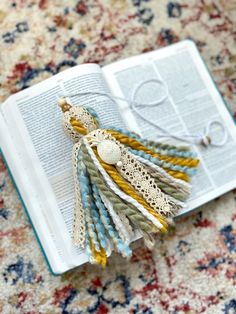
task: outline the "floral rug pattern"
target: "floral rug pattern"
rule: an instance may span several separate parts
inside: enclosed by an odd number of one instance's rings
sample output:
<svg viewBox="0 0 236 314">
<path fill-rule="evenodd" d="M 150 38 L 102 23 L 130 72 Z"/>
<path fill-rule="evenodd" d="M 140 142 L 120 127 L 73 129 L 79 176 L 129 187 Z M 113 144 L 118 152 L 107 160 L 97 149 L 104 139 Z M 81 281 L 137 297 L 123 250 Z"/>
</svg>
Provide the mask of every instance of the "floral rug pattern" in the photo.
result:
<svg viewBox="0 0 236 314">
<path fill-rule="evenodd" d="M 2 159 L 0 161 L 0 313 L 49 314 L 61 313 L 66 314 L 94 313 L 99 314 L 115 313 L 146 314 L 216 313 L 236 314 L 236 194 L 232 192 L 208 204 L 189 217 L 181 219 L 164 238 L 158 239 L 154 251 L 150 251 L 142 246 L 142 242 L 136 243 L 133 256 L 129 262 L 116 255 L 112 256 L 105 271 L 90 265 L 78 268 L 56 278 L 50 274 Z M 0 101 L 2 102 L 11 94 L 34 84 L 66 68 L 85 62 L 95 62 L 103 65 L 119 59 L 162 47 L 186 38 L 194 39 L 232 113 L 236 116 L 236 0 L 184 0 L 180 1 L 154 0 L 90 0 L 86 1 L 32 0 L 3 0 L 0 4 L 0 40 L 1 44 L 0 57 Z"/>
</svg>

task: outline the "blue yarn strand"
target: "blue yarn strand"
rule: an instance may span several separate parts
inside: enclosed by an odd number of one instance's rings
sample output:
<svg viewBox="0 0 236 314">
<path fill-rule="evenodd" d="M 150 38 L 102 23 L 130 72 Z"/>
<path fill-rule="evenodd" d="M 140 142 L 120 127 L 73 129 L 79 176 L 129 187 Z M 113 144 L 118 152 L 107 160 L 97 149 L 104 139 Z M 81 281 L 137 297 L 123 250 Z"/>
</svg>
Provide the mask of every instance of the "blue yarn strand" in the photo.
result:
<svg viewBox="0 0 236 314">
<path fill-rule="evenodd" d="M 196 158 L 197 156 L 198 155 L 194 152 L 190 151 L 184 151 L 186 150 L 180 151 L 178 150 L 173 148 L 169 149 L 162 149 L 157 147 L 153 147 L 147 139 L 143 139 L 139 136 L 136 134 L 132 132 L 111 126 L 112 127 L 105 127 L 108 129 L 116 131 L 125 135 L 138 141 L 147 147 L 158 153 L 169 156 L 181 157 L 188 158 Z"/>
<path fill-rule="evenodd" d="M 195 174 L 196 173 L 196 169 L 194 168 L 190 168 L 186 166 L 172 165 L 174 164 L 169 163 L 154 157 L 140 150 L 129 149 L 129 151 L 135 155 L 139 156 L 149 161 L 158 166 L 171 169 L 171 170 L 184 172 L 189 175 L 191 176 Z"/>
<path fill-rule="evenodd" d="M 83 206 L 85 210 L 85 215 L 90 215 L 90 216 L 93 222 L 93 218 L 91 214 L 91 199 L 90 195 L 91 195 L 90 183 L 85 166 L 82 162 L 82 157 L 79 153 L 78 158 L 78 178 L 80 183 L 81 195 L 81 199 Z M 96 251 L 100 251 L 100 246 L 95 228 L 94 223 L 89 223 L 88 227 L 90 228 L 90 235 L 95 247 Z M 88 224 L 87 220 L 86 218 L 86 223 Z"/>
<path fill-rule="evenodd" d="M 123 253 L 124 256 L 129 256 L 133 253 L 132 252 L 128 245 L 125 244 L 119 236 L 118 232 L 115 229 L 111 223 L 111 221 L 108 213 L 101 199 L 97 186 L 93 183 L 92 188 L 96 205 L 99 210 L 100 216 L 109 235 L 111 237 L 119 252 Z"/>
</svg>

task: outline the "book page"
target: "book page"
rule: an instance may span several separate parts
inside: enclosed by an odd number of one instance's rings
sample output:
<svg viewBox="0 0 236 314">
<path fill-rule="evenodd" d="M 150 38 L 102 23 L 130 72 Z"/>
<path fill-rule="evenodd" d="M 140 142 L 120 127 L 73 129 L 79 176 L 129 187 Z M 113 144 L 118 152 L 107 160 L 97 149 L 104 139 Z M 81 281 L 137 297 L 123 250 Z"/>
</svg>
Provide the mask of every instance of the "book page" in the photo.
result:
<svg viewBox="0 0 236 314">
<path fill-rule="evenodd" d="M 27 171 L 31 188 L 35 188 L 48 224 L 53 232 L 55 240 L 64 253 L 63 260 L 69 269 L 85 262 L 87 258 L 84 252 L 73 245 L 71 237 L 73 222 L 74 196 L 74 190 L 72 173 L 71 156 L 73 144 L 63 131 L 61 124 L 62 113 L 57 104 L 58 94 L 66 93 L 70 92 L 74 93 L 82 87 L 82 91 L 89 90 L 95 90 L 99 89 L 100 92 L 109 92 L 109 91 L 99 66 L 95 65 L 81 65 L 65 71 L 47 80 L 13 96 L 9 100 L 7 104 L 3 105 L 2 110 L 4 116 L 7 122 L 8 128 L 13 131 L 12 136 L 19 155 L 23 156 L 21 161 Z M 99 110 L 101 123 L 106 123 L 111 120 L 118 126 L 123 125 L 119 111 L 114 109 L 112 103 L 107 99 L 103 99 L 92 96 L 86 96 L 82 100 L 70 98 L 71 102 L 86 104 L 96 110 Z"/>
<path fill-rule="evenodd" d="M 63 254 L 62 253 L 61 248 L 57 246 L 54 237 L 54 235 L 44 216 L 43 206 L 39 199 L 37 192 L 32 187 L 32 182 L 29 181 L 29 177 L 27 174 L 27 170 L 22 162 L 21 156 L 19 155 L 9 131 L 5 120 L 0 110 L 0 145 L 1 149 L 0 154 L 2 154 L 6 162 L 14 183 L 15 183 L 16 187 L 26 211 L 29 208 L 35 208 L 30 213 L 30 219 L 36 231 L 37 228 L 37 236 L 39 237 L 41 245 L 43 246 L 43 250 L 50 265 L 51 270 L 56 274 L 61 272 L 63 268 L 66 269 L 66 266 L 61 258 Z M 43 224 L 43 228 L 39 228 L 39 222 Z"/>
<path fill-rule="evenodd" d="M 192 179 L 193 189 L 192 194 L 185 209 L 182 213 L 189 211 L 230 190 L 236 186 L 236 128 L 233 121 L 200 56 L 193 42 L 185 41 L 175 45 L 112 64 L 102 68 L 114 95 L 131 100 L 135 89 L 142 81 L 152 79 L 161 79 L 168 87 L 168 96 L 163 103 L 152 107 L 144 106 L 138 108 L 141 115 L 163 128 L 176 135 L 186 135 L 203 133 L 204 129 L 211 120 L 221 121 L 227 130 L 228 138 L 227 143 L 222 147 L 210 147 L 206 148 L 198 145 L 193 145 L 193 149 L 197 152 L 201 162 L 197 174 Z M 147 138 L 160 141 L 168 141 L 171 139 L 157 136 L 161 133 L 157 128 L 143 120 L 131 110 L 128 102 L 117 101 L 128 128 Z M 165 91 L 163 84 L 149 83 L 140 89 L 135 100 L 142 103 L 152 103 L 162 97 Z M 223 131 L 221 127 L 213 126 L 210 134 L 214 140 L 222 141 Z"/>
</svg>

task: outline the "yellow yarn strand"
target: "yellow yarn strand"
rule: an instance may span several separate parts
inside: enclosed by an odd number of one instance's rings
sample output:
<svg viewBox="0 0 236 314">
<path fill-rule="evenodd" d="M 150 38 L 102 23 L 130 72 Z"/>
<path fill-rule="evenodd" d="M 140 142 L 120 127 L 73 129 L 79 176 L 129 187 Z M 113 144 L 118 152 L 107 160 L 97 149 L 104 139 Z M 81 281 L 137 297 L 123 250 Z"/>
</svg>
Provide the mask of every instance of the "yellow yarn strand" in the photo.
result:
<svg viewBox="0 0 236 314">
<path fill-rule="evenodd" d="M 71 125 L 75 131 L 82 135 L 87 135 L 88 133 L 88 131 L 86 127 L 79 121 L 74 118 L 71 118 L 70 121 Z"/>
<path fill-rule="evenodd" d="M 165 156 L 158 154 L 151 150 L 147 148 L 143 145 L 134 139 L 130 138 L 127 136 L 111 130 L 107 130 L 107 132 L 111 134 L 113 136 L 119 141 L 123 144 L 127 145 L 136 150 L 141 150 L 155 158 L 158 158 L 165 161 L 173 164 L 174 165 L 178 165 L 192 167 L 196 167 L 200 161 L 196 159 L 186 158 L 184 159 L 175 157 Z M 172 170 L 164 167 L 166 172 L 172 176 L 178 179 L 180 179 L 188 182 L 189 181 L 189 177 L 186 173 L 179 171 Z"/>
<path fill-rule="evenodd" d="M 184 158 L 186 159 L 172 157 L 168 156 L 165 156 L 158 154 L 151 150 L 147 148 L 143 145 L 134 139 L 128 137 L 128 136 L 121 134 L 118 132 L 112 130 L 108 130 L 109 133 L 122 143 L 131 147 L 137 150 L 141 150 L 155 158 L 158 158 L 167 162 L 171 162 L 174 165 L 184 165 L 190 167 L 196 167 L 199 162 L 200 161 L 196 159 Z M 87 135 L 88 131 L 86 127 L 79 121 L 74 118 L 71 118 L 70 122 L 74 130 L 78 133 L 82 135 Z M 188 182 L 189 181 L 189 177 L 186 173 L 165 168 L 166 172 L 175 178 L 183 180 Z M 94 121 L 97 126 L 97 122 L 95 118 L 94 117 Z"/>
<path fill-rule="evenodd" d="M 119 187 L 121 190 L 134 199 L 140 204 L 151 214 L 164 226 L 161 230 L 162 232 L 166 232 L 167 230 L 168 225 L 164 218 L 156 212 L 149 205 L 137 192 L 136 194 L 136 190 L 127 183 L 117 171 L 115 167 L 107 164 L 100 159 L 95 149 L 93 149 L 95 153 L 97 158 L 102 166 L 110 176 L 113 180 Z"/>
<path fill-rule="evenodd" d="M 122 143 L 131 147 L 137 150 L 141 150 L 151 155 L 152 156 L 173 164 L 174 165 L 185 166 L 194 168 L 195 167 L 199 164 L 199 160 L 191 158 L 185 158 L 168 156 L 160 154 L 157 153 L 146 147 L 136 140 L 120 133 L 112 130 L 108 130 L 109 133 Z"/>
<path fill-rule="evenodd" d="M 104 249 L 102 247 L 99 252 L 97 251 L 96 250 L 94 245 L 91 240 L 90 242 L 90 247 L 92 254 L 92 255 L 94 258 L 96 262 L 96 264 L 98 264 L 102 266 L 103 267 L 105 267 L 107 262 L 107 257 Z"/>
<path fill-rule="evenodd" d="M 190 179 L 188 175 L 186 173 L 182 172 L 169 169 L 164 168 L 166 169 L 165 170 L 168 174 L 177 179 L 178 179 L 188 182 L 190 181 Z"/>
</svg>

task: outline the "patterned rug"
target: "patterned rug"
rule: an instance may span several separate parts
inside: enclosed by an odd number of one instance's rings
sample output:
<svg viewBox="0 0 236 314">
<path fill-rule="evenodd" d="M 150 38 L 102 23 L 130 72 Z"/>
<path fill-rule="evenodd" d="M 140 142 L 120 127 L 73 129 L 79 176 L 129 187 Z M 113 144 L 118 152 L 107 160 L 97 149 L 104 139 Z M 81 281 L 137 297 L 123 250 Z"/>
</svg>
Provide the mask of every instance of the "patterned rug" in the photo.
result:
<svg viewBox="0 0 236 314">
<path fill-rule="evenodd" d="M 167 313 L 206 313 L 215 314 L 220 313 L 231 314 L 236 313 L 236 217 L 235 194 L 231 192 L 205 206 L 197 213 L 178 222 L 168 235 L 158 241 L 152 252 L 142 246 L 141 242 L 137 243 L 130 263 L 115 254 L 110 258 L 108 268 L 103 270 L 93 266 L 86 265 L 56 278 L 50 274 L 2 160 L 0 166 L 0 237 L 1 241 L 0 252 L 0 312 L 5 314 L 14 313 L 35 314 L 124 313 L 136 314 Z M 236 0 L 178 0 L 174 1 L 160 0 L 90 0 L 86 1 L 32 0 L 2 0 L 0 4 L 0 35 L 1 41 L 0 60 L 1 89 L 0 102 L 11 94 L 34 84 L 66 68 L 85 62 L 96 62 L 102 65 L 123 58 L 161 47 L 186 38 L 191 38 L 196 42 L 215 80 L 233 112 L 236 112 L 236 45 L 235 40 Z"/>
</svg>

